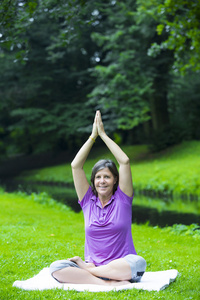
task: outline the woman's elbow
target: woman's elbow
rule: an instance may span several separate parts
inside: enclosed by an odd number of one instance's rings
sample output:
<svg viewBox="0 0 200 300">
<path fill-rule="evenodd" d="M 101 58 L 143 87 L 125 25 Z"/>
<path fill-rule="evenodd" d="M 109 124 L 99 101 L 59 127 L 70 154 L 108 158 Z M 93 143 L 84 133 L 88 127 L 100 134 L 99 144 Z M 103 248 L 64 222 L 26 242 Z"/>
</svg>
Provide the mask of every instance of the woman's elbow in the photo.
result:
<svg viewBox="0 0 200 300">
<path fill-rule="evenodd" d="M 82 166 L 74 161 L 71 162 L 71 167 L 73 170 L 78 169 L 82 169 Z"/>
<path fill-rule="evenodd" d="M 130 160 L 128 156 L 125 158 L 124 157 L 123 164 L 126 165 L 130 164 Z"/>
<path fill-rule="evenodd" d="M 74 159 L 71 163 L 71 167 L 72 169 L 76 168 L 76 163 L 75 165 Z"/>
</svg>

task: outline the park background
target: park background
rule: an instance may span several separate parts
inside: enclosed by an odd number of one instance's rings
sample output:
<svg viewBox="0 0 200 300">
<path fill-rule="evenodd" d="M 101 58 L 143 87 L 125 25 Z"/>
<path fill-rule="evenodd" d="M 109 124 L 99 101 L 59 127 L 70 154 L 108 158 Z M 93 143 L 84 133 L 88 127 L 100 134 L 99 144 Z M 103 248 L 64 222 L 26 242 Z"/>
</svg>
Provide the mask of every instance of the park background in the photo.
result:
<svg viewBox="0 0 200 300">
<path fill-rule="evenodd" d="M 170 0 L 86 1 L 80 0 L 58 1 L 52 0 L 22 1 L 2 0 L 0 6 L 0 175 L 1 225 L 2 231 L 1 272 L 3 278 L 2 299 L 56 299 L 64 292 L 24 293 L 12 287 L 13 280 L 30 278 L 57 257 L 78 254 L 83 256 L 84 235 L 82 215 L 78 206 L 71 175 L 70 163 L 77 151 L 91 133 L 95 110 L 101 111 L 106 132 L 122 147 L 131 159 L 135 195 L 133 205 L 133 229 L 139 254 L 146 254 L 149 270 L 155 271 L 163 269 L 177 268 L 180 274 L 175 284 L 161 294 L 131 291 L 131 295 L 143 299 L 197 299 L 199 290 L 198 252 L 200 208 L 199 202 L 200 196 L 200 61 L 200 1 Z M 97 138 L 85 168 L 89 180 L 92 165 L 98 158 L 110 156 L 100 139 Z M 110 293 L 109 298 L 129 299 L 129 291 L 117 295 Z M 71 298 L 89 298 L 95 296 L 69 293 Z M 102 294 L 98 299 L 109 296 Z M 56 228 L 52 220 L 58 222 Z M 71 242 L 72 231 L 75 237 Z"/>
</svg>

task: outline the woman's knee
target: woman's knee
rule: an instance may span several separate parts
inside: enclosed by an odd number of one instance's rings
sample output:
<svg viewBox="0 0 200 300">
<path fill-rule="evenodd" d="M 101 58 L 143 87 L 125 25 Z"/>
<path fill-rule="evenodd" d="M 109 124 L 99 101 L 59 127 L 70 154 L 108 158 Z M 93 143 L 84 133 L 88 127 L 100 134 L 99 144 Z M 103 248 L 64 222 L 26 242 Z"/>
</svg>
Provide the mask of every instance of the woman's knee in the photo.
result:
<svg viewBox="0 0 200 300">
<path fill-rule="evenodd" d="M 146 262 L 144 258 L 138 255 L 137 256 L 138 260 L 137 258 L 137 267 L 139 271 L 141 271 L 145 272 L 146 268 Z"/>
<path fill-rule="evenodd" d="M 59 261 L 55 261 L 52 263 L 51 264 L 49 268 L 51 274 L 52 274 L 57 271 L 63 268 L 63 264 L 62 261 L 58 260 Z"/>
<path fill-rule="evenodd" d="M 144 258 L 138 255 L 130 254 L 124 257 L 124 259 L 129 263 L 131 270 L 132 279 L 131 280 L 132 282 L 136 282 L 140 281 L 146 269 L 146 262 Z"/>
<path fill-rule="evenodd" d="M 53 273 L 65 268 L 70 267 L 74 267 L 79 268 L 79 266 L 75 263 L 71 261 L 67 260 L 59 260 L 57 261 L 56 261 L 51 264 L 49 269 L 51 274 L 53 274 Z"/>
</svg>

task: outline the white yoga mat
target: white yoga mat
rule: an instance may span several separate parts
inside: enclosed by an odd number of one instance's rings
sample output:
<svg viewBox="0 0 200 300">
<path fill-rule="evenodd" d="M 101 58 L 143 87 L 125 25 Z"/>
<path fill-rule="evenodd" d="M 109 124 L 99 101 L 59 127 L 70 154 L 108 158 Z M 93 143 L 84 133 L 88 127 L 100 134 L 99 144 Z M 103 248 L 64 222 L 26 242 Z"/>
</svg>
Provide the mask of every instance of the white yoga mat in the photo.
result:
<svg viewBox="0 0 200 300">
<path fill-rule="evenodd" d="M 45 268 L 38 273 L 38 274 L 31 278 L 23 281 L 15 281 L 12 286 L 27 290 L 38 290 L 51 289 L 58 288 L 66 290 L 75 290 L 80 292 L 83 291 L 98 292 L 111 291 L 115 290 L 115 291 L 131 289 L 133 288 L 140 289 L 151 291 L 159 291 L 165 289 L 169 284 L 175 280 L 178 274 L 178 271 L 174 269 L 170 270 L 154 272 L 145 272 L 140 282 L 119 286 L 110 286 L 87 284 L 69 284 L 67 283 L 63 284 L 58 282 L 50 275 L 49 268 Z"/>
</svg>

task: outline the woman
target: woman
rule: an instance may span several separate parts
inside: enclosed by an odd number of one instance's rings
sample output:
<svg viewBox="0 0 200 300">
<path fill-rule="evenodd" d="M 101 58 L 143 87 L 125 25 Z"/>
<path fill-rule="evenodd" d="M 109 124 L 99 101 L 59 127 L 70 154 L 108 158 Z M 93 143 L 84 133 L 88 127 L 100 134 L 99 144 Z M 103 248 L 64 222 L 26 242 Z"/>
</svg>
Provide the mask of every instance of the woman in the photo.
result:
<svg viewBox="0 0 200 300">
<path fill-rule="evenodd" d="M 95 117 L 91 136 L 81 148 L 74 159 L 71 164 L 75 188 L 84 214 L 85 224 L 85 262 L 78 256 L 65 260 L 57 261 L 51 264 L 50 269 L 52 276 L 60 282 L 87 284 L 110 285 L 120 285 L 140 281 L 141 278 L 145 271 L 146 263 L 144 259 L 137 255 L 134 247 L 131 232 L 132 210 L 133 188 L 131 171 L 129 159 L 116 143 L 109 138 L 105 132 L 100 112 L 101 111 L 97 111 Z M 91 180 L 91 187 L 88 182 L 83 167 L 86 160 L 95 140 L 99 135 L 116 159 L 119 165 L 119 173 L 114 163 L 110 160 L 101 160 L 95 164 L 92 171 Z"/>
</svg>

